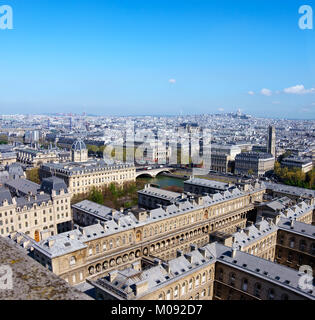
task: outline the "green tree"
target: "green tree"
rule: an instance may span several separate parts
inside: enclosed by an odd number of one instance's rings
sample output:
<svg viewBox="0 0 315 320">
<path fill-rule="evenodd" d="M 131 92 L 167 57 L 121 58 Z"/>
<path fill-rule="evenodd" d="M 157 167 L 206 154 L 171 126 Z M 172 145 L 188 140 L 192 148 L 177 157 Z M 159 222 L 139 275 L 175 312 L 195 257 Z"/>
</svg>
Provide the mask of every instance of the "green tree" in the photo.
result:
<svg viewBox="0 0 315 320">
<path fill-rule="evenodd" d="M 26 175 L 27 179 L 35 183 L 39 184 L 41 183 L 40 178 L 39 172 L 39 168 L 34 168 L 26 171 Z"/>
<path fill-rule="evenodd" d="M 93 188 L 90 193 L 88 199 L 91 201 L 95 202 L 99 204 L 103 204 L 104 200 L 103 202 L 103 197 L 102 193 L 95 188 Z"/>
</svg>

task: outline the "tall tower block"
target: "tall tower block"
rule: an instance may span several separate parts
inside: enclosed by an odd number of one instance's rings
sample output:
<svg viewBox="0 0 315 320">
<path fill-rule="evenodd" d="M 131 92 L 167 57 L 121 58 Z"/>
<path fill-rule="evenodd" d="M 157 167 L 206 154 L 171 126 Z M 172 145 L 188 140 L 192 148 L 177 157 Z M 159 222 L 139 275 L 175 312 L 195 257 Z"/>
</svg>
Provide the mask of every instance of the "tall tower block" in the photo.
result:
<svg viewBox="0 0 315 320">
<path fill-rule="evenodd" d="M 268 133 L 268 137 L 267 152 L 271 154 L 275 157 L 276 155 L 276 138 L 275 127 L 273 126 L 269 126 Z"/>
</svg>

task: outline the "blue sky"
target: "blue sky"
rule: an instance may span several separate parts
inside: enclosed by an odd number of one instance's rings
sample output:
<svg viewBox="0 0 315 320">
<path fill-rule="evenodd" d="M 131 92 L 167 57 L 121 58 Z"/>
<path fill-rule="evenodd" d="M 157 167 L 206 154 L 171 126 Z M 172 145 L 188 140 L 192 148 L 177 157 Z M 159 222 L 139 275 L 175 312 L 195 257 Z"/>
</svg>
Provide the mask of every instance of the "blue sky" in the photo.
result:
<svg viewBox="0 0 315 320">
<path fill-rule="evenodd" d="M 169 114 L 194 114 L 241 110 L 258 116 L 315 119 L 315 64 L 315 30 L 301 30 L 298 26 L 299 15 L 298 8 L 304 4 L 312 5 L 315 13 L 315 1 L 275 0 L 124 0 L 53 0 L 0 0 L 0 4 L 12 5 L 14 30 L 0 30 L 0 113 L 81 112 L 110 115 Z"/>
</svg>

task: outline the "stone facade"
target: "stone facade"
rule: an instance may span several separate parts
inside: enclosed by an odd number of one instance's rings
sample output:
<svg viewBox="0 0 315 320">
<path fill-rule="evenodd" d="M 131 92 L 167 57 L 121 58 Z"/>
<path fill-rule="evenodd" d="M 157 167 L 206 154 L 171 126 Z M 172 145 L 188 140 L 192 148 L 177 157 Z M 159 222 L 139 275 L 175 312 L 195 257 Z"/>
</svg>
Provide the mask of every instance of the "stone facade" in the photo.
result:
<svg viewBox="0 0 315 320">
<path fill-rule="evenodd" d="M 0 188 L 0 235 L 4 237 L 18 232 L 22 232 L 39 241 L 55 234 L 71 229 L 72 224 L 71 205 L 70 200 L 71 196 L 62 180 L 55 178 L 51 178 L 43 181 L 42 185 L 37 185 L 25 179 L 13 180 L 14 184 L 8 182 L 8 187 Z M 48 188 L 42 189 L 46 186 Z"/>
</svg>

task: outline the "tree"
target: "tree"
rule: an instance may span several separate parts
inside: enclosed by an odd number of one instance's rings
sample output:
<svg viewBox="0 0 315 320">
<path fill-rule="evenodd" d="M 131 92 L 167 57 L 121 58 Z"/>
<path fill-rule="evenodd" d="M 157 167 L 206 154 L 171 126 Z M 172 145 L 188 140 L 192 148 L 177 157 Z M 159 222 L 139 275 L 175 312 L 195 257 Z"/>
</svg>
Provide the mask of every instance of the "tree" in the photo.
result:
<svg viewBox="0 0 315 320">
<path fill-rule="evenodd" d="M 34 168 L 26 171 L 26 175 L 27 179 L 35 183 L 39 184 L 41 183 L 39 173 L 39 168 Z"/>
<path fill-rule="evenodd" d="M 4 134 L 1 134 L 0 137 L 0 144 L 8 144 L 8 136 Z"/>
<path fill-rule="evenodd" d="M 103 198 L 102 193 L 95 188 L 93 188 L 90 193 L 88 199 L 91 201 L 95 202 L 99 204 L 103 204 Z"/>
</svg>

